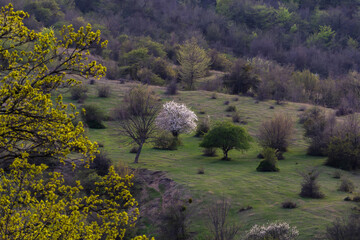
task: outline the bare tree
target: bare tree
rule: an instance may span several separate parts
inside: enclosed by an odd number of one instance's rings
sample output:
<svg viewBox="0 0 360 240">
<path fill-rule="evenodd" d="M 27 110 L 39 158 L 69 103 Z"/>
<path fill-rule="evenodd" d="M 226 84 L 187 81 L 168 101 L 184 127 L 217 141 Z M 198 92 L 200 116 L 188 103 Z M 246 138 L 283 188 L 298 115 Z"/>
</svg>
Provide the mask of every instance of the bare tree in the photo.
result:
<svg viewBox="0 0 360 240">
<path fill-rule="evenodd" d="M 290 116 L 282 114 L 277 114 L 271 119 L 267 120 L 263 122 L 259 129 L 258 138 L 259 142 L 262 147 L 268 147 L 273 148 L 281 152 L 286 152 L 288 146 L 289 146 L 291 139 L 293 133 L 294 123 Z"/>
<path fill-rule="evenodd" d="M 116 117 L 119 122 L 121 130 L 121 134 L 130 137 L 138 146 L 138 147 L 134 163 L 138 163 L 138 160 L 143 146 L 146 141 L 153 136 L 156 131 L 155 120 L 161 106 L 156 95 L 152 91 L 149 87 L 140 85 L 131 89 L 125 96 L 124 101 L 119 110 L 115 111 Z"/>
<path fill-rule="evenodd" d="M 214 205 L 209 209 L 208 210 L 208 218 L 209 220 L 208 227 L 211 233 L 211 239 L 216 240 L 230 240 L 234 239 L 240 228 L 238 225 L 234 224 L 229 224 L 227 220 L 228 214 L 229 214 L 230 204 L 225 198 L 223 198 L 220 203 L 218 203 Z"/>
</svg>

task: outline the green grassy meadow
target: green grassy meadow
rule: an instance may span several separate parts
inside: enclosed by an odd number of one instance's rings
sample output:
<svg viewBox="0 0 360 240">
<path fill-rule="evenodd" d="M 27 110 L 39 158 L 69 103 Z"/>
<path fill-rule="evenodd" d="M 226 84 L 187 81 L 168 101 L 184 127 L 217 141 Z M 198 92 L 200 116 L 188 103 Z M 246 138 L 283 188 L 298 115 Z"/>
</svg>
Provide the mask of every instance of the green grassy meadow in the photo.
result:
<svg viewBox="0 0 360 240">
<path fill-rule="evenodd" d="M 172 99 L 187 105 L 201 118 L 210 116 L 212 122 L 219 120 L 231 120 L 231 113 L 225 111 L 224 101 L 229 101 L 231 105 L 235 106 L 240 114 L 248 123 L 245 127 L 254 138 L 251 149 L 244 153 L 233 150 L 228 153 L 232 161 L 221 161 L 222 152 L 218 150 L 218 157 L 208 157 L 202 156 L 202 149 L 198 146 L 201 140 L 191 135 L 181 135 L 183 145 L 176 151 L 155 150 L 150 143 L 144 147 L 137 165 L 133 164 L 134 154 L 129 153 L 130 147 L 122 136 L 120 136 L 115 122 L 105 122 L 107 128 L 98 130 L 93 129 L 87 130 L 90 139 L 104 144 L 104 148 L 115 164 L 120 161 L 127 163 L 130 167 L 166 171 L 169 177 L 187 189 L 194 199 L 192 220 L 190 232 L 198 232 L 197 239 L 203 239 L 206 232 L 206 208 L 223 197 L 230 199 L 232 207 L 229 221 L 239 223 L 242 231 L 247 231 L 253 224 L 263 224 L 274 220 L 285 221 L 291 225 L 297 227 L 300 233 L 299 240 L 312 239 L 320 236 L 331 222 L 337 218 L 347 214 L 356 204 L 342 200 L 349 194 L 338 191 L 340 180 L 331 177 L 336 169 L 322 166 L 326 158 L 306 156 L 306 150 L 307 144 L 300 125 L 296 123 L 296 129 L 293 143 L 285 155 L 285 160 L 278 161 L 279 173 L 265 173 L 255 172 L 260 160 L 256 158 L 261 149 L 257 144 L 255 137 L 259 126 L 263 120 L 270 118 L 275 114 L 281 112 L 289 114 L 297 122 L 300 107 L 310 107 L 310 105 L 297 103 L 287 103 L 283 105 L 276 105 L 274 101 L 268 101 L 256 103 L 254 99 L 249 97 L 242 97 L 217 93 L 217 99 L 211 99 L 213 92 L 199 91 L 184 91 L 175 96 L 166 96 L 164 88 L 153 87 L 164 102 Z M 125 91 L 130 88 L 132 84 L 120 84 L 116 81 L 108 81 L 102 80 L 93 85 L 89 85 L 89 96 L 85 103 L 99 105 L 108 115 L 120 103 Z M 322 199 L 304 199 L 299 196 L 302 178 L 299 173 L 311 167 L 317 167 L 320 171 L 320 186 L 326 197 Z M 112 92 L 110 98 L 97 98 L 96 87 L 102 84 L 107 84 L 111 86 Z M 360 187 L 360 175 L 355 173 L 343 172 L 348 177 L 356 184 L 358 192 Z M 282 209 L 281 203 L 287 200 L 295 201 L 299 206 L 295 209 Z M 197 169 L 203 167 L 206 173 L 202 175 L 197 174 Z M 251 210 L 240 212 L 241 207 L 252 206 Z M 69 93 L 65 93 L 64 102 L 70 102 Z M 269 108 L 274 105 L 274 109 Z"/>
</svg>

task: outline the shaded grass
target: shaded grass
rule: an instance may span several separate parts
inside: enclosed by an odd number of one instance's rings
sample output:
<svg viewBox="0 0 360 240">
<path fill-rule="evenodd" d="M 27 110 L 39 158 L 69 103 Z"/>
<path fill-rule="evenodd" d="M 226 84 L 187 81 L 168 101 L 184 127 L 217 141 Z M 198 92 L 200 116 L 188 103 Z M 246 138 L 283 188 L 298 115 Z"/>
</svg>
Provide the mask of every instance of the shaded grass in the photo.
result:
<svg viewBox="0 0 360 240">
<path fill-rule="evenodd" d="M 352 207 L 354 203 L 342 201 L 348 194 L 337 191 L 341 180 L 332 178 L 335 169 L 323 166 L 325 158 L 306 156 L 307 143 L 303 136 L 303 131 L 300 125 L 296 124 L 294 142 L 290 147 L 288 152 L 284 154 L 285 160 L 279 161 L 278 166 L 281 172 L 275 173 L 256 172 L 256 168 L 261 161 L 255 157 L 261 150 L 254 140 L 252 147 L 248 152 L 243 153 L 233 150 L 228 153 L 232 161 L 220 161 L 221 155 L 214 157 L 208 157 L 202 156 L 202 150 L 199 146 L 200 140 L 190 135 L 181 135 L 183 145 L 177 151 L 170 151 L 153 149 L 151 144 L 147 144 L 142 151 L 139 164 L 133 164 L 134 155 L 129 153 L 130 145 L 126 144 L 124 137 L 120 136 L 115 122 L 106 122 L 107 129 L 98 130 L 92 129 L 87 132 L 91 139 L 102 143 L 114 162 L 122 161 L 133 167 L 147 168 L 151 170 L 157 170 L 166 171 L 170 178 L 189 189 L 193 197 L 196 210 L 191 226 L 191 231 L 197 232 L 199 239 L 206 233 L 206 208 L 215 201 L 223 197 L 230 199 L 232 206 L 230 213 L 231 221 L 240 222 L 242 231 L 248 230 L 253 224 L 261 224 L 277 220 L 285 221 L 297 227 L 300 233 L 300 239 L 312 239 L 325 231 L 326 227 L 337 217 L 343 216 Z M 288 103 L 281 105 L 277 105 L 272 101 L 261 102 L 257 104 L 254 99 L 240 96 L 238 101 L 231 101 L 235 96 L 217 93 L 217 99 L 211 99 L 212 92 L 200 91 L 181 92 L 175 97 L 164 95 L 165 89 L 156 87 L 155 91 L 162 97 L 163 101 L 173 100 L 187 104 L 196 112 L 205 111 L 211 118 L 213 122 L 219 120 L 231 120 L 231 115 L 225 112 L 226 106 L 222 102 L 229 101 L 237 108 L 240 115 L 247 120 L 248 125 L 244 126 L 255 139 L 258 128 L 262 121 L 271 117 L 276 113 L 282 112 L 291 115 L 297 122 L 298 109 L 302 106 L 310 106 L 306 104 Z M 311 167 L 318 167 L 320 172 L 319 183 L 322 191 L 325 195 L 325 199 L 306 199 L 299 197 L 300 187 L 302 179 L 299 173 Z M 89 87 L 89 97 L 86 101 L 87 104 L 97 104 L 109 114 L 113 108 L 117 106 L 126 90 L 130 88 L 131 84 L 122 85 L 115 82 L 106 82 L 111 85 L 112 95 L 107 99 L 97 97 L 95 88 Z M 299 207 L 295 209 L 283 209 L 280 204 L 286 200 L 292 200 L 297 202 Z M 360 176 L 343 171 L 345 176 L 352 180 L 359 189 Z M 239 213 L 239 208 L 250 205 L 253 209 Z M 196 170 L 200 167 L 205 168 L 205 174 L 199 175 Z M 71 101 L 66 93 L 64 100 Z M 275 109 L 268 108 L 275 105 Z"/>
</svg>

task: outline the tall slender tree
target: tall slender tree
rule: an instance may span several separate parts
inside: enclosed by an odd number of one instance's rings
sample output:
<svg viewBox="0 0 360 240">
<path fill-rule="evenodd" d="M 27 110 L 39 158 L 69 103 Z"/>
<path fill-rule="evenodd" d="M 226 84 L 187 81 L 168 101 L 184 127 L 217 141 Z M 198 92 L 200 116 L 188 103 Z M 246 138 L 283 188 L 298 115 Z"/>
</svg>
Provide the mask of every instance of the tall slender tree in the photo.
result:
<svg viewBox="0 0 360 240">
<path fill-rule="evenodd" d="M 193 37 L 193 39 L 186 41 L 184 45 L 180 46 L 180 48 L 177 55 L 177 59 L 181 66 L 180 71 L 181 80 L 186 84 L 188 90 L 193 90 L 195 87 L 196 80 L 206 75 L 206 72 L 210 64 L 210 59 L 207 55 L 205 50 L 200 47 L 197 42 Z"/>
<path fill-rule="evenodd" d="M 147 140 L 153 136 L 156 131 L 155 120 L 161 106 L 159 103 L 158 98 L 152 91 L 149 87 L 142 85 L 138 85 L 130 90 L 125 97 L 123 104 L 120 110 L 119 118 L 119 122 L 122 134 L 129 137 L 138 145 L 138 149 L 136 155 L 134 163 L 138 163 L 139 157 L 143 146 Z"/>
</svg>

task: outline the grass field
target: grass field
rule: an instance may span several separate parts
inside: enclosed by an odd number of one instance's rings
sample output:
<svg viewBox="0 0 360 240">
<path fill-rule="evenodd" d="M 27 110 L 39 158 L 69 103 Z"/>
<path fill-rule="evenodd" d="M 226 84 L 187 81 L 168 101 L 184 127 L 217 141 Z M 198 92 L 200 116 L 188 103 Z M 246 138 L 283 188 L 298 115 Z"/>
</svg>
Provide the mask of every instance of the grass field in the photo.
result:
<svg viewBox="0 0 360 240">
<path fill-rule="evenodd" d="M 189 190 L 194 200 L 194 213 L 190 231 L 199 233 L 197 238 L 201 240 L 206 230 L 206 208 L 223 197 L 229 199 L 232 205 L 230 221 L 240 223 L 242 231 L 248 230 L 253 224 L 261 224 L 276 220 L 285 221 L 298 228 L 300 235 L 299 239 L 313 239 L 319 236 L 333 220 L 348 213 L 356 204 L 342 200 L 349 194 L 338 191 L 340 180 L 332 177 L 335 169 L 324 166 L 325 157 L 311 157 L 306 155 L 306 142 L 300 125 L 296 123 L 296 130 L 293 143 L 285 155 L 285 160 L 279 161 L 280 173 L 260 173 L 255 171 L 260 161 L 256 157 L 260 150 L 254 138 L 251 149 L 244 153 L 233 150 L 228 153 L 232 161 L 221 161 L 221 151 L 217 157 L 208 157 L 202 156 L 202 149 L 198 146 L 201 140 L 190 135 L 182 135 L 183 146 L 175 151 L 156 150 L 149 144 L 145 146 L 140 156 L 139 164 L 133 165 L 134 155 L 129 153 L 130 146 L 125 144 L 124 139 L 119 133 L 114 122 L 105 122 L 107 128 L 100 130 L 89 130 L 88 134 L 92 140 L 102 143 L 111 158 L 114 162 L 123 161 L 132 167 L 166 171 L 168 176 Z M 231 114 L 225 111 L 224 101 L 228 101 L 237 108 L 239 113 L 249 123 L 245 126 L 252 136 L 256 136 L 257 130 L 262 121 L 271 117 L 276 113 L 282 112 L 291 115 L 296 122 L 300 107 L 310 107 L 310 105 L 294 103 L 287 103 L 281 106 L 269 101 L 256 103 L 254 99 L 217 93 L 217 99 L 211 99 L 212 93 L 204 91 L 193 91 L 181 92 L 173 97 L 165 96 L 163 88 L 157 87 L 153 89 L 166 101 L 172 99 L 178 102 L 186 103 L 200 118 L 210 115 L 211 121 L 231 119 Z M 111 110 L 120 103 L 124 93 L 132 84 L 120 84 L 114 81 L 102 81 L 93 86 L 88 85 L 90 90 L 86 103 L 99 105 L 107 114 L 111 114 Z M 322 199 L 306 199 L 299 197 L 300 187 L 302 179 L 299 173 L 311 167 L 317 167 L 320 171 L 320 186 L 326 197 Z M 96 85 L 107 84 L 111 86 L 112 92 L 110 98 L 98 98 L 96 92 Z M 286 200 L 293 200 L 300 206 L 295 209 L 281 209 L 281 203 Z M 355 173 L 343 172 L 348 177 L 356 184 L 358 191 L 360 186 L 360 175 Z M 252 210 L 239 212 L 240 208 L 248 206 L 253 206 Z M 205 169 L 205 174 L 199 175 L 196 170 L 201 167 Z M 69 95 L 66 92 L 64 100 L 70 102 Z M 269 108 L 274 105 L 274 109 Z"/>
</svg>

